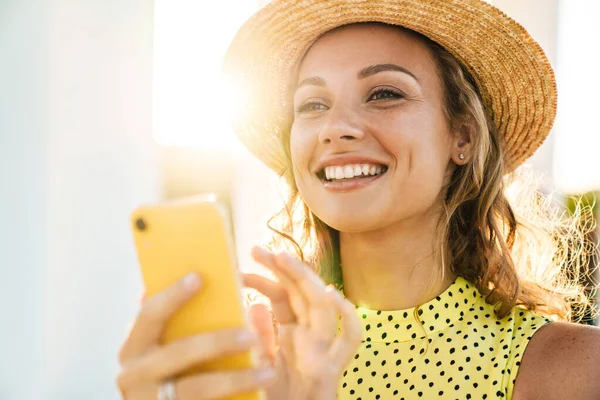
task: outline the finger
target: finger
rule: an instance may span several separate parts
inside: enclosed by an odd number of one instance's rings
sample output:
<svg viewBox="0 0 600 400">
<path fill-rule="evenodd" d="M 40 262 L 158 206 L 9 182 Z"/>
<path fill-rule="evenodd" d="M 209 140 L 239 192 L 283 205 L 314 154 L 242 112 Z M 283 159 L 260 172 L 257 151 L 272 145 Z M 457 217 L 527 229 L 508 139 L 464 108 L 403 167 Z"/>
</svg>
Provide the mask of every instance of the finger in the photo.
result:
<svg viewBox="0 0 600 400">
<path fill-rule="evenodd" d="M 275 357 L 276 349 L 276 339 L 274 322 L 270 312 L 267 306 L 263 304 L 252 304 L 248 310 L 248 316 L 255 331 L 258 336 L 261 359 L 264 363 L 272 364 Z"/>
<path fill-rule="evenodd" d="M 266 278 L 259 275 L 242 273 L 243 282 L 245 286 L 255 289 L 269 298 L 275 319 L 281 324 L 293 323 L 297 320 L 295 314 L 291 306 L 289 300 L 288 291 L 279 283 Z"/>
<path fill-rule="evenodd" d="M 288 300 L 291 307 L 298 322 L 298 323 L 308 326 L 308 308 L 306 302 L 306 300 L 299 291 L 297 287 L 285 273 L 281 269 L 277 264 L 274 255 L 259 247 L 254 247 L 252 250 L 252 256 L 254 260 L 262 264 L 274 273 L 282 286 L 284 287 L 288 294 Z M 279 320 L 280 324 L 284 324 L 285 323 Z"/>
<path fill-rule="evenodd" d="M 318 340 L 330 345 L 337 335 L 338 325 L 338 308 L 335 299 L 332 298 L 332 292 L 337 292 L 337 289 L 330 285 L 325 288 L 324 294 L 321 295 L 326 298 L 323 300 L 318 300 L 313 303 L 312 300 L 309 304 L 310 310 L 310 323 L 314 333 Z"/>
<path fill-rule="evenodd" d="M 341 315 L 342 325 L 342 329 L 341 334 L 337 335 L 330 348 L 328 354 L 328 358 L 337 371 L 343 370 L 353 357 L 364 338 L 364 334 L 361 323 L 359 319 L 354 306 L 342 296 L 338 290 L 333 290 L 330 295 Z"/>
<path fill-rule="evenodd" d="M 296 366 L 296 354 L 297 348 L 294 335 L 295 333 L 301 325 L 293 324 L 295 325 L 282 325 L 278 326 L 278 333 L 277 337 L 278 349 L 276 356 L 276 365 L 280 365 L 284 370 L 288 368 L 288 366 Z"/>
<path fill-rule="evenodd" d="M 184 372 L 193 366 L 202 364 L 225 356 L 247 351 L 258 342 L 257 336 L 248 330 L 240 329 L 232 329 L 192 336 L 177 340 L 165 346 L 157 347 L 146 354 L 127 363 L 120 377 L 120 385 L 125 388 L 132 387 L 137 383 L 144 382 L 161 381 L 180 374 Z"/>
<path fill-rule="evenodd" d="M 318 339 L 328 344 L 333 340 L 337 332 L 337 314 L 336 307 L 333 303 L 328 293 L 334 288 L 327 288 L 322 280 L 310 267 L 286 253 L 281 253 L 274 257 L 278 265 L 298 289 L 299 293 L 304 297 L 308 307 L 308 312 L 309 326 Z"/>
<path fill-rule="evenodd" d="M 139 312 L 135 322 L 119 354 L 119 359 L 122 365 L 127 360 L 143 353 L 152 346 L 156 345 L 159 341 L 166 323 L 183 305 L 189 301 L 198 290 L 201 284 L 200 277 L 196 274 L 190 273 L 166 289 L 145 301 Z"/>
<path fill-rule="evenodd" d="M 301 290 L 303 294 L 309 299 L 316 297 L 321 301 L 326 301 L 326 297 L 323 295 L 326 285 L 313 269 L 306 264 L 298 260 L 287 253 L 283 252 L 274 256 L 275 264 L 279 268 L 280 272 L 284 273 L 288 279 L 292 280 Z"/>
<path fill-rule="evenodd" d="M 269 298 L 273 302 L 287 301 L 287 292 L 276 282 L 270 279 L 263 276 L 257 274 L 245 273 L 241 273 L 242 278 L 244 285 L 253 288 L 257 290 Z"/>
<path fill-rule="evenodd" d="M 292 310 L 295 317 L 296 323 L 298 323 L 305 326 L 309 326 L 309 315 L 307 303 L 304 297 L 299 291 L 295 284 L 283 274 L 278 274 L 279 281 L 283 286 L 288 293 L 289 304 Z"/>
<path fill-rule="evenodd" d="M 183 378 L 179 380 L 175 383 L 176 391 L 178 400 L 197 400 L 220 399 L 237 394 L 259 389 L 268 386 L 273 383 L 276 377 L 275 372 L 271 369 L 255 369 L 251 370 L 240 370 L 234 371 L 209 373 Z"/>
</svg>

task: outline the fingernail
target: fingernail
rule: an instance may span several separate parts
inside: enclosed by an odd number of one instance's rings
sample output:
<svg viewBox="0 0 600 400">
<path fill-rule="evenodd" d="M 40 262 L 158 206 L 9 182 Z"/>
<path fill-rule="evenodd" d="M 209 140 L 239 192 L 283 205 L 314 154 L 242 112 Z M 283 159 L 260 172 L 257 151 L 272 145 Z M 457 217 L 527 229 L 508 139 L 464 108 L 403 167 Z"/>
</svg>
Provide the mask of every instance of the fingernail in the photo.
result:
<svg viewBox="0 0 600 400">
<path fill-rule="evenodd" d="M 261 369 L 257 370 L 256 375 L 257 379 L 262 381 L 269 380 L 275 377 L 275 373 L 273 369 L 269 368 L 263 368 L 265 369 Z"/>
<path fill-rule="evenodd" d="M 194 273 L 188 273 L 183 279 L 183 284 L 186 290 L 194 290 L 198 288 L 200 283 L 200 279 L 198 275 Z"/>
</svg>

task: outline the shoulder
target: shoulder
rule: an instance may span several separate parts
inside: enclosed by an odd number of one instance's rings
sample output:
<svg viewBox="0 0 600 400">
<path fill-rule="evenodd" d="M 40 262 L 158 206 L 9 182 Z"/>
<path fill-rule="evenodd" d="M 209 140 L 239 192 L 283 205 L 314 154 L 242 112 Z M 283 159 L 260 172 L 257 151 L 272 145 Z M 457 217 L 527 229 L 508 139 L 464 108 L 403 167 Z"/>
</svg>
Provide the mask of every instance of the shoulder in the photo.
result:
<svg viewBox="0 0 600 400">
<path fill-rule="evenodd" d="M 584 325 L 562 322 L 552 322 L 537 331 L 530 340 L 523 357 L 516 380 L 512 398 L 516 400 L 559 399 L 566 399 L 595 400 L 600 399 L 600 328 Z"/>
</svg>

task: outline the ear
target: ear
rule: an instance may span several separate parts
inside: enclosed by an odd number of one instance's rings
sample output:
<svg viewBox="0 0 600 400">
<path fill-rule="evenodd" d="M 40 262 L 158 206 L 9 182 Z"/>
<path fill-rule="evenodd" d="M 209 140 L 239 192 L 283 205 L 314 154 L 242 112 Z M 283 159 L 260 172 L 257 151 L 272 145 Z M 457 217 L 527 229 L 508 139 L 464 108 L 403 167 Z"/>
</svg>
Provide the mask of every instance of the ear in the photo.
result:
<svg viewBox="0 0 600 400">
<path fill-rule="evenodd" d="M 458 130 L 454 132 L 451 157 L 456 165 L 464 165 L 471 159 L 473 150 L 473 140 L 475 133 L 475 126 L 471 120 L 462 124 Z"/>
</svg>

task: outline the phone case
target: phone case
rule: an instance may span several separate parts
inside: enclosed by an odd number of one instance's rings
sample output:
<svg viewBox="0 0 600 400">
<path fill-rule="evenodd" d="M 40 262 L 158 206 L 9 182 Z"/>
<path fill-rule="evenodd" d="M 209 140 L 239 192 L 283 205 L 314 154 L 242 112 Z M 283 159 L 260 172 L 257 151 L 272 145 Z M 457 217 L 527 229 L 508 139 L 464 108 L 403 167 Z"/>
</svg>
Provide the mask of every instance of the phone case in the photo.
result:
<svg viewBox="0 0 600 400">
<path fill-rule="evenodd" d="M 191 271 L 197 271 L 202 277 L 202 286 L 198 294 L 187 303 L 167 324 L 163 338 L 163 345 L 187 336 L 224 329 L 249 327 L 241 295 L 241 282 L 237 269 L 231 224 L 225 207 L 212 197 L 200 197 L 153 206 L 141 207 L 134 211 L 131 218 L 134 239 L 147 297 L 151 297 L 166 288 Z M 206 371 L 253 368 L 258 365 L 256 353 L 249 351 L 210 362 L 186 371 L 185 375 Z M 264 398 L 262 391 L 254 391 L 228 398 L 238 400 L 256 400 Z"/>
</svg>

